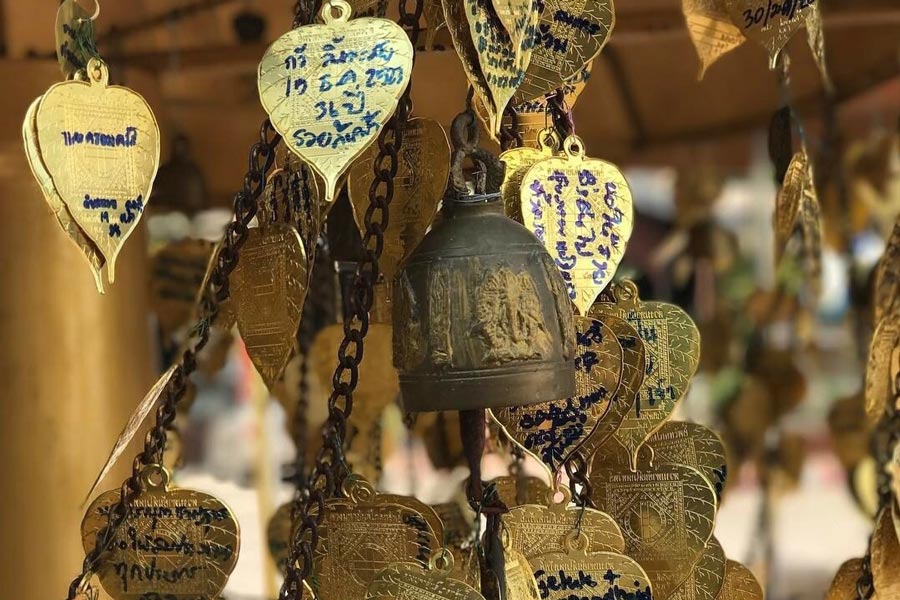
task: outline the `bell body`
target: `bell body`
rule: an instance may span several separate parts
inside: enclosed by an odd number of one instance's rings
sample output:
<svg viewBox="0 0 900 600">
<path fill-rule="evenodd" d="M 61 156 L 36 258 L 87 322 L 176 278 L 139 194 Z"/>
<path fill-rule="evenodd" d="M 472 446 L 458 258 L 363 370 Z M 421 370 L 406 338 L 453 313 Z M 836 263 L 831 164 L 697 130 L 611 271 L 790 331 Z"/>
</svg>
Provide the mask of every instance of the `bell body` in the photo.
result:
<svg viewBox="0 0 900 600">
<path fill-rule="evenodd" d="M 575 339 L 572 309 L 561 277 L 549 254 L 527 229 L 504 216 L 501 201 L 446 200 L 440 223 L 430 231 L 401 267 L 393 288 L 394 364 L 398 370 L 403 407 L 408 412 L 473 409 L 531 404 L 573 396 Z"/>
</svg>

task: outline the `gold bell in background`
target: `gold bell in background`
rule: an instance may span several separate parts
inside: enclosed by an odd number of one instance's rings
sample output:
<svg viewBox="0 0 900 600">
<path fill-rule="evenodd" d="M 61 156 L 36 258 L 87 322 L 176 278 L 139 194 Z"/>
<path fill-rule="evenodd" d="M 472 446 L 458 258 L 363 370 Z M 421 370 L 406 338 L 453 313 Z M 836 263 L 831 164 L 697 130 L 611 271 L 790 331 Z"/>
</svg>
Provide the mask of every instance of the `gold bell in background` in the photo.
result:
<svg viewBox="0 0 900 600">
<path fill-rule="evenodd" d="M 572 311 L 563 281 L 553 261 L 539 241 L 524 227 L 505 216 L 499 193 L 469 195 L 459 183 L 444 197 L 442 217 L 402 265 L 393 286 L 394 364 L 398 370 L 403 409 L 409 412 L 420 412 L 528 405 L 574 395 L 574 328 Z M 455 181 L 461 181 L 461 160 L 456 161 Z"/>
</svg>

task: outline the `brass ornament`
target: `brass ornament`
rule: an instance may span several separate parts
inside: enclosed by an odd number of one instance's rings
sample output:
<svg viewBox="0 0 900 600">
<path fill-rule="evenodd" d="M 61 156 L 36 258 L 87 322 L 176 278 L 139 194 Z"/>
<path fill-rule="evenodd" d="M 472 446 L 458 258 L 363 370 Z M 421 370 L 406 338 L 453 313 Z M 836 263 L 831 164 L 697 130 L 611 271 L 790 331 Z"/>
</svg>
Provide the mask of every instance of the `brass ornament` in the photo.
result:
<svg viewBox="0 0 900 600">
<path fill-rule="evenodd" d="M 110 283 L 115 280 L 115 260 L 126 240 L 135 229 L 147 205 L 159 162 L 160 146 L 158 125 L 150 107 L 142 97 L 128 88 L 109 85 L 107 66 L 98 59 L 90 59 L 86 70 L 88 81 L 71 80 L 55 84 L 43 95 L 35 117 L 38 144 L 43 161 L 55 188 L 78 225 L 97 247 L 104 258 Z"/>
<path fill-rule="evenodd" d="M 886 244 L 883 254 L 876 267 L 873 295 L 873 322 L 876 326 L 881 323 L 886 314 L 894 314 L 900 306 L 900 219 L 898 219 Z"/>
<path fill-rule="evenodd" d="M 395 564 L 391 564 L 374 574 L 371 583 L 365 591 L 365 600 L 463 600 L 485 600 L 480 592 L 473 587 L 451 577 L 455 561 L 448 550 L 439 550 L 426 561 L 427 566 L 399 561 Z"/>
<path fill-rule="evenodd" d="M 807 32 L 807 42 L 818 69 L 824 86 L 829 92 L 833 92 L 834 86 L 827 69 L 827 65 L 825 55 L 825 40 L 823 23 L 823 19 L 820 10 L 816 9 L 817 10 L 807 11 L 806 16 L 805 25 Z"/>
<path fill-rule="evenodd" d="M 450 576 L 476 588 L 480 588 L 480 569 L 474 547 L 474 542 L 477 534 L 475 513 L 470 509 L 466 498 L 462 496 L 453 501 L 432 505 L 443 526 L 443 547 L 451 552 L 454 561 L 454 565 Z"/>
<path fill-rule="evenodd" d="M 135 408 L 117 439 L 104 464 L 94 481 L 85 499 L 90 498 L 117 462 L 136 434 L 141 428 L 146 419 L 156 406 L 163 393 L 171 381 L 178 366 L 177 364 L 173 364 L 161 375 Z"/>
<path fill-rule="evenodd" d="M 873 586 L 880 598 L 893 598 L 900 597 L 900 548 L 891 507 L 885 507 L 880 513 L 876 521 L 871 544 L 871 569 L 873 581 Z"/>
<path fill-rule="evenodd" d="M 376 139 L 384 124 L 390 118 L 409 82 L 412 66 L 413 48 L 404 30 L 392 21 L 367 17 L 350 19 L 351 7 L 343 0 L 329 0 L 322 8 L 323 24 L 306 25 L 292 30 L 281 36 L 267 50 L 258 67 L 258 87 L 261 103 L 269 115 L 274 128 L 283 136 L 289 148 L 317 172 L 325 183 L 325 200 L 330 203 L 335 199 L 338 180 L 356 158 Z"/>
<path fill-rule="evenodd" d="M 894 350 L 900 343 L 900 320 L 889 315 L 877 325 L 873 334 L 869 349 L 865 378 L 865 410 L 870 424 L 877 423 L 884 413 L 888 402 L 893 401 L 894 393 L 894 380 L 898 372 L 892 364 L 892 355 Z"/>
<path fill-rule="evenodd" d="M 610 440 L 628 415 L 633 411 L 644 380 L 646 357 L 646 350 L 637 330 L 624 319 L 605 314 L 601 316 L 595 316 L 614 332 L 623 351 L 623 362 L 622 375 L 609 410 L 604 418 L 596 425 L 592 434 L 583 444 L 580 452 L 587 457 L 592 457 Z"/>
<path fill-rule="evenodd" d="M 607 413 L 621 377 L 624 352 L 615 334 L 599 320 L 586 317 L 576 317 L 575 395 L 569 398 L 525 406 L 491 408 L 491 415 L 511 440 L 526 452 L 536 458 L 551 474 L 555 474 L 593 432 L 596 425 Z"/>
<path fill-rule="evenodd" d="M 512 508 L 521 505 L 539 505 L 545 502 L 551 489 L 547 482 L 540 478 L 532 476 L 515 475 L 497 477 L 489 481 L 489 485 L 494 487 L 501 502 L 508 507 Z"/>
<path fill-rule="evenodd" d="M 484 83 L 489 92 L 491 101 L 487 107 L 490 113 L 489 131 L 497 134 L 499 130 L 501 116 L 522 82 L 529 64 L 534 46 L 538 14 L 537 10 L 527 10 L 511 16 L 514 27 L 512 33 L 505 30 L 489 4 L 489 0 L 463 0 L 462 3 L 469 28 L 468 34 L 473 42 Z"/>
<path fill-rule="evenodd" d="M 780 52 L 797 30 L 804 25 L 809 13 L 818 11 L 818 3 L 814 0 L 800 0 L 778 3 L 767 0 L 724 0 L 732 21 L 745 37 L 759 44 L 769 52 L 769 69 L 774 69 Z"/>
<path fill-rule="evenodd" d="M 433 119 L 416 118 L 408 120 L 403 129 L 403 143 L 398 156 L 398 169 L 394 179 L 394 193 L 390 208 L 390 218 L 384 236 L 384 250 L 378 264 L 387 282 L 392 281 L 399 265 L 420 242 L 434 219 L 448 180 L 450 164 L 450 148 L 446 134 L 440 124 Z M 348 178 L 348 192 L 355 220 L 361 235 L 365 235 L 365 216 L 369 203 L 369 190 L 374 180 L 373 165 L 378 153 L 378 145 L 372 145 L 363 153 L 350 170 Z"/>
<path fill-rule="evenodd" d="M 628 321 L 639 333 L 646 351 L 646 366 L 643 384 L 636 400 L 634 410 L 630 412 L 614 434 L 614 438 L 630 453 L 632 464 L 636 460 L 637 451 L 641 444 L 667 420 L 681 398 L 685 395 L 699 364 L 700 344 L 699 330 L 690 317 L 678 306 L 662 302 L 644 301 L 639 298 L 636 285 L 629 279 L 612 285 L 610 301 L 600 301 L 593 306 L 591 313 L 601 317 L 608 314 Z"/>
<path fill-rule="evenodd" d="M 195 303 L 205 276 L 206 269 L 215 247 L 213 243 L 203 240 L 186 238 L 168 244 L 156 252 L 150 259 L 150 305 L 165 336 L 169 336 L 188 323 L 195 309 Z"/>
<path fill-rule="evenodd" d="M 490 4 L 504 29 L 515 47 L 521 46 L 523 36 L 526 34 L 524 23 L 530 18 L 530 14 L 533 10 L 533 5 L 532 0 L 489 0 Z"/>
<path fill-rule="evenodd" d="M 633 212 L 631 191 L 624 177 L 617 167 L 605 161 L 585 157 L 584 143 L 576 136 L 569 136 L 562 145 L 566 157 L 546 159 L 535 164 L 526 172 L 520 189 L 522 212 L 525 225 L 547 248 L 564 278 L 568 295 L 582 315 L 586 315 L 593 302 L 612 279 L 622 258 L 633 227 Z"/>
<path fill-rule="evenodd" d="M 720 58 L 735 48 L 741 45 L 745 39 L 739 28 L 733 24 L 725 5 L 725 0 L 682 0 L 682 8 L 691 40 L 697 52 L 701 65 L 698 79 L 702 79 L 707 69 Z"/>
<path fill-rule="evenodd" d="M 817 297 L 821 288 L 822 266 L 822 221 L 821 208 L 813 181 L 812 166 L 807 171 L 808 179 L 803 191 L 798 220 L 801 235 L 799 253 L 800 258 L 806 280 L 806 286 L 812 296 Z"/>
<path fill-rule="evenodd" d="M 308 286 L 309 263 L 299 235 L 293 227 L 280 223 L 274 223 L 249 230 L 247 240 L 241 250 L 241 258 L 233 272 L 231 282 L 231 296 L 238 327 L 250 358 L 268 388 L 272 389 L 282 374 L 293 349 Z"/>
<path fill-rule="evenodd" d="M 862 573 L 862 566 L 863 560 L 859 558 L 853 558 L 843 563 L 838 570 L 833 579 L 827 592 L 826 600 L 851 600 L 857 597 L 857 583 Z M 879 596 L 876 592 L 869 600 L 878 600 Z M 744 596 L 735 596 L 739 600 L 744 600 Z M 756 600 L 753 595 L 748 597 Z M 761 594 L 758 598 L 764 598 Z"/>
<path fill-rule="evenodd" d="M 801 151 L 794 154 L 788 167 L 780 190 L 777 196 L 774 215 L 776 251 L 776 262 L 780 261 L 789 240 L 793 234 L 800 212 L 801 204 L 805 187 L 808 181 L 808 158 L 805 151 Z"/>
<path fill-rule="evenodd" d="M 440 548 L 443 535 L 442 524 L 433 509 L 414 498 L 385 494 L 377 494 L 370 484 L 356 475 L 351 475 L 344 484 L 345 498 L 328 499 L 325 504 L 325 512 L 319 531 L 321 538 L 314 565 L 312 582 L 318 600 L 343 600 L 363 597 L 381 570 L 391 567 L 396 563 L 414 563 L 420 570 L 428 565 L 431 556 Z"/>
<path fill-rule="evenodd" d="M 688 579 L 677 588 L 667 599 L 671 600 L 716 600 L 723 587 L 726 574 L 726 558 L 721 545 L 716 538 L 712 537 L 707 543 L 706 548 L 701 557 L 691 571 Z"/>
<path fill-rule="evenodd" d="M 115 600 L 142 600 L 152 596 L 175 600 L 196 600 L 200 598 L 216 598 L 222 592 L 237 561 L 240 545 L 238 522 L 228 507 L 212 495 L 194 490 L 170 487 L 168 471 L 158 465 L 147 466 L 141 476 L 142 490 L 135 499 L 123 526 L 119 529 L 110 546 L 106 560 L 101 562 L 97 574 L 104 590 Z M 120 496 L 120 490 L 116 489 L 100 495 L 88 508 L 81 527 L 82 540 L 86 552 L 93 548 L 97 535 L 107 525 L 109 512 Z"/>
<path fill-rule="evenodd" d="M 638 460 L 649 464 L 678 464 L 690 466 L 700 472 L 708 481 L 716 493 L 716 499 L 720 499 L 726 483 L 727 471 L 725 448 L 723 441 L 716 432 L 700 424 L 680 421 L 674 421 L 666 423 L 648 439 L 645 445 L 640 448 Z"/>
<path fill-rule="evenodd" d="M 590 479 L 593 488 L 592 497 L 597 507 L 612 516 L 619 525 L 625 540 L 627 554 L 635 559 L 646 571 L 653 583 L 655 595 L 665 599 L 687 579 L 693 567 L 701 557 L 713 533 L 716 511 L 716 497 L 712 487 L 699 471 L 684 465 L 660 464 L 652 466 L 642 466 L 636 471 L 629 470 L 627 466 L 605 463 L 598 455 L 593 464 Z"/>
<path fill-rule="evenodd" d="M 652 600 L 656 595 L 656 583 L 635 560 L 622 554 L 611 552 L 589 552 L 590 541 L 584 534 L 573 530 L 566 540 L 567 551 L 541 554 L 530 559 L 542 600 L 570 600 L 573 596 L 577 598 L 627 598 L 637 600 Z"/>
<path fill-rule="evenodd" d="M 726 562 L 724 582 L 716 600 L 764 600 L 764 593 L 761 585 L 752 572 L 746 567 L 740 563 L 729 559 Z M 852 596 L 843 596 L 838 600 L 846 600 Z M 836 600 L 829 595 L 828 600 Z M 852 582 L 855 587 L 856 579 Z"/>
<path fill-rule="evenodd" d="M 80 70 L 84 69 L 90 59 L 98 56 L 93 43 L 93 19 L 96 15 L 92 16 L 75 0 L 64 0 L 60 5 L 56 15 L 55 28 L 55 38 L 57 59 L 64 75 L 68 78 L 73 76 Z"/>
<path fill-rule="evenodd" d="M 512 600 L 541 600 L 541 595 L 536 582 L 531 565 L 522 553 L 504 545 L 504 567 L 506 588 L 504 598 Z"/>
<path fill-rule="evenodd" d="M 293 502 L 288 502 L 278 507 L 269 519 L 266 529 L 266 541 L 269 554 L 278 570 L 282 574 L 286 573 L 289 558 L 293 527 L 292 513 L 295 506 Z"/>
<path fill-rule="evenodd" d="M 466 15 L 466 7 L 464 2 L 455 0 L 441 0 L 444 14 L 453 45 L 469 82 L 474 91 L 475 107 L 483 107 L 484 111 L 478 113 L 487 126 L 488 132 L 492 135 L 496 135 L 492 124 L 498 113 L 480 65 L 478 53 L 469 31 L 469 25 Z"/>
<path fill-rule="evenodd" d="M 102 271 L 106 261 L 97 246 L 78 225 L 56 188 L 43 160 L 37 140 L 37 132 L 35 122 L 35 116 L 42 97 L 38 97 L 28 108 L 23 125 L 23 136 L 27 158 L 30 168 L 42 191 L 46 202 L 55 216 L 59 225 L 78 248 L 89 263 L 97 291 L 103 294 L 104 290 L 103 282 L 104 278 Z"/>
<path fill-rule="evenodd" d="M 564 86 L 567 81 L 576 76 L 599 55 L 611 35 L 616 20 L 613 0 L 545 0 L 537 4 L 539 17 L 531 58 L 522 81 L 513 99 L 515 105 L 535 100 Z"/>
<path fill-rule="evenodd" d="M 352 10 L 352 14 L 354 18 L 365 17 L 373 17 L 384 18 L 387 12 L 388 0 L 347 0 Z"/>
<path fill-rule="evenodd" d="M 571 491 L 565 486 L 560 485 L 555 494 L 549 490 L 543 503 L 525 504 L 511 507 L 508 513 L 503 515 L 503 524 L 508 535 L 509 545 L 512 549 L 522 553 L 528 560 L 545 553 L 566 552 L 567 539 L 573 531 L 579 531 L 585 534 L 589 541 L 588 552 L 603 551 L 621 553 L 625 551 L 625 543 L 619 527 L 610 515 L 591 508 L 582 508 L 571 505 Z M 559 500 L 554 497 L 560 495 Z"/>
<path fill-rule="evenodd" d="M 505 165 L 504 177 L 501 186 L 501 195 L 506 215 L 519 223 L 523 222 L 521 209 L 520 190 L 523 178 L 528 170 L 537 162 L 546 158 L 551 158 L 559 146 L 559 139 L 556 133 L 551 129 L 543 129 L 537 140 L 538 148 L 523 146 L 501 152 L 499 158 Z"/>
</svg>

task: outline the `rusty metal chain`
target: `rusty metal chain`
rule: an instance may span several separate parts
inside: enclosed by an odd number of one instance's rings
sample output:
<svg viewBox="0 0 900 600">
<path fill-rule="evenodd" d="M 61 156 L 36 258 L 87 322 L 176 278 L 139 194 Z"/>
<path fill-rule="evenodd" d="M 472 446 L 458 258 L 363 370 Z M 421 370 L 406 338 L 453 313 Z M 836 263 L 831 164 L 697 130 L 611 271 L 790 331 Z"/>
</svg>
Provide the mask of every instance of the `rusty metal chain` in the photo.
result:
<svg viewBox="0 0 900 600">
<path fill-rule="evenodd" d="M 565 101 L 565 95 L 562 89 L 557 89 L 553 95 L 547 98 L 547 112 L 551 119 L 553 126 L 561 140 L 565 140 L 568 136 L 575 134 L 575 126 L 571 111 Z"/>
<path fill-rule="evenodd" d="M 514 148 L 518 148 L 524 146 L 524 141 L 521 133 L 518 129 L 519 121 L 518 113 L 512 105 L 508 105 L 505 110 L 501 118 L 500 135 L 500 147 L 504 151 Z M 509 125 L 504 122 L 505 118 L 509 118 Z"/>
<path fill-rule="evenodd" d="M 229 277 L 237 264 L 239 251 L 247 239 L 249 223 L 257 213 L 257 200 L 263 192 L 267 175 L 274 161 L 276 148 L 282 139 L 267 120 L 261 126 L 259 139 L 250 149 L 248 170 L 241 190 L 234 197 L 234 219 L 227 227 L 207 288 L 202 295 L 199 310 L 200 318 L 191 333 L 191 344 L 183 353 L 169 383 L 163 393 L 165 399 L 156 410 L 154 425 L 145 437 L 143 450 L 133 459 L 132 473 L 121 485 L 119 499 L 110 510 L 107 525 L 98 531 L 93 548 L 85 555 L 81 573 L 70 583 L 67 600 L 74 600 L 86 587 L 128 516 L 133 501 L 142 492 L 141 473 L 147 465 L 161 463 L 168 431 L 176 417 L 176 407 L 187 391 L 188 379 L 197 367 L 196 357 L 209 341 L 210 329 L 218 313 L 218 305 L 229 296 Z"/>
<path fill-rule="evenodd" d="M 344 322 L 344 338 L 338 350 L 338 363 L 332 378 L 333 389 L 328 401 L 328 417 L 323 435 L 323 443 L 316 456 L 315 464 L 307 486 L 308 494 L 298 515 L 291 542 L 287 573 L 279 594 L 279 600 L 301 599 L 303 595 L 303 583 L 312 575 L 313 557 L 320 539 L 319 526 L 324 518 L 326 499 L 339 491 L 348 471 L 343 452 L 348 419 L 352 412 L 354 392 L 358 383 L 360 364 L 363 358 L 365 337 L 369 326 L 369 314 L 374 298 L 374 286 L 379 275 L 378 263 L 384 248 L 384 234 L 389 221 L 389 208 L 394 192 L 394 180 L 399 167 L 399 154 L 403 139 L 403 130 L 412 109 L 409 84 L 392 118 L 387 122 L 378 138 L 378 153 L 373 163 L 374 179 L 369 190 L 369 205 L 364 216 L 365 233 L 363 238 L 364 256 L 358 265 L 352 290 L 352 314 Z M 418 39 L 425 0 L 415 0 L 415 10 L 410 13 L 407 7 L 408 0 L 399 0 L 399 24 L 407 31 L 414 48 Z"/>
<path fill-rule="evenodd" d="M 576 505 L 583 508 L 594 508 L 594 504 L 592 498 L 592 486 L 589 479 L 589 468 L 588 461 L 581 451 L 576 451 L 572 455 L 564 464 L 566 472 L 570 480 L 569 484 L 572 493 L 572 497 Z"/>
<path fill-rule="evenodd" d="M 320 9 L 321 0 L 297 0 L 294 9 L 294 19 L 292 24 L 292 28 L 296 28 L 302 25 L 314 23 L 316 17 Z"/>
</svg>

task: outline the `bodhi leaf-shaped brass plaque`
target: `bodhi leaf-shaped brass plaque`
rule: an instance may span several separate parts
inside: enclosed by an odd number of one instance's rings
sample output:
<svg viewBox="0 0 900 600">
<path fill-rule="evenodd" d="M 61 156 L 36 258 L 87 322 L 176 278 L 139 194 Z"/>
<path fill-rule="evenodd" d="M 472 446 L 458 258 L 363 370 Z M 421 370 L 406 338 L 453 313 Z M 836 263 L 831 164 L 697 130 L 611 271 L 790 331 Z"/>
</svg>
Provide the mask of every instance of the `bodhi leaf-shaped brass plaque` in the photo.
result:
<svg viewBox="0 0 900 600">
<path fill-rule="evenodd" d="M 727 475 L 725 448 L 721 439 L 714 431 L 700 424 L 680 421 L 667 422 L 648 439 L 645 445 L 640 448 L 638 460 L 642 463 L 663 464 L 681 464 L 695 468 L 704 476 L 716 492 L 717 501 L 721 498 Z"/>
<path fill-rule="evenodd" d="M 542 600 L 569 600 L 573 598 L 600 598 L 644 600 L 652 600 L 655 596 L 656 584 L 635 560 L 622 554 L 611 552 L 593 552 L 589 550 L 590 542 L 583 532 L 572 531 L 566 541 L 567 548 L 565 552 L 544 553 L 530 559 Z"/>
<path fill-rule="evenodd" d="M 620 380 L 623 360 L 622 349 L 615 334 L 599 320 L 586 317 L 576 317 L 576 350 L 575 363 L 576 397 L 530 405 L 491 409 L 491 414 L 512 441 L 537 459 L 552 474 L 556 473 L 568 459 L 592 433 L 596 424 L 605 417 Z"/>
<path fill-rule="evenodd" d="M 637 560 L 646 571 L 654 585 L 654 593 L 661 598 L 666 598 L 687 579 L 693 567 L 701 557 L 713 532 L 716 512 L 716 497 L 712 487 L 699 471 L 683 465 L 659 464 L 651 467 L 641 465 L 637 471 L 632 471 L 620 461 L 612 463 L 594 461 L 590 479 L 593 489 L 592 496 L 597 507 L 612 516 L 619 525 L 624 536 L 627 554 Z"/>
<path fill-rule="evenodd" d="M 865 382 L 865 410 L 870 423 L 874 424 L 881 418 L 885 411 L 888 402 L 894 401 L 894 382 L 897 375 L 896 367 L 892 363 L 892 356 L 896 347 L 900 344 L 900 320 L 888 314 L 877 326 L 871 340 L 867 364 Z"/>
<path fill-rule="evenodd" d="M 367 17 L 349 20 L 351 8 L 344 0 L 330 0 L 324 4 L 322 14 L 324 24 L 311 24 L 294 29 L 281 36 L 268 48 L 260 63 L 258 71 L 258 88 L 261 101 L 275 128 L 294 152 L 317 172 L 325 182 L 325 198 L 329 203 L 335 199 L 338 179 L 358 156 L 376 139 L 384 124 L 391 116 L 408 84 L 412 67 L 413 48 L 403 28 L 388 20 Z"/>
<path fill-rule="evenodd" d="M 468 80 L 474 91 L 476 106 L 483 106 L 487 113 L 487 117 L 488 131 L 494 135 L 491 124 L 496 117 L 497 111 L 480 65 L 477 51 L 470 33 L 464 2 L 453 0 L 442 0 L 442 6 L 453 45 L 456 51 Z"/>
<path fill-rule="evenodd" d="M 774 215 L 776 252 L 776 262 L 780 261 L 788 241 L 792 235 L 796 226 L 804 190 L 808 179 L 808 160 L 805 150 L 794 154 L 785 174 L 782 187 L 777 196 Z"/>
<path fill-rule="evenodd" d="M 683 583 L 669 596 L 669 600 L 716 600 L 723 587 L 726 571 L 726 559 L 723 549 L 716 538 L 712 537 L 707 543 L 706 548 L 701 557 L 691 571 L 687 580 Z"/>
<path fill-rule="evenodd" d="M 106 262 L 98 247 L 78 225 L 55 187 L 51 176 L 44 164 L 37 141 L 37 133 L 34 120 L 41 98 L 39 97 L 29 107 L 23 123 L 23 136 L 27 159 L 33 175 L 41 188 L 46 202 L 55 216 L 59 225 L 78 248 L 89 263 L 98 292 L 104 293 L 102 270 Z"/>
<path fill-rule="evenodd" d="M 873 297 L 873 308 L 874 314 L 873 323 L 877 326 L 882 320 L 885 315 L 894 313 L 900 305 L 900 217 L 895 224 L 882 256 L 877 265 L 876 270 Z"/>
<path fill-rule="evenodd" d="M 566 552 L 566 538 L 574 531 L 582 531 L 590 541 L 588 549 L 591 553 L 604 551 L 622 553 L 625 548 L 624 540 L 618 526 L 611 516 L 595 509 L 570 506 L 571 493 L 568 487 L 559 485 L 560 501 L 554 500 L 554 494 L 548 492 L 547 498 L 543 503 L 527 504 L 512 507 L 503 517 L 503 524 L 509 535 L 509 545 L 529 559 L 548 552 Z"/>
<path fill-rule="evenodd" d="M 376 572 L 363 597 L 367 600 L 463 600 L 485 600 L 480 592 L 471 586 L 452 577 L 454 561 L 449 550 L 440 550 L 431 558 L 427 567 L 407 561 L 398 561 Z"/>
<path fill-rule="evenodd" d="M 545 129 L 538 137 L 538 148 L 523 146 L 504 151 L 500 154 L 499 158 L 505 165 L 504 177 L 500 189 L 504 205 L 505 214 L 519 223 L 523 222 L 521 210 L 520 188 L 524 175 L 535 163 L 546 158 L 551 158 L 559 145 L 558 137 L 552 129 Z"/>
<path fill-rule="evenodd" d="M 817 0 L 800 0 L 777 2 L 770 0 L 724 0 L 733 23 L 743 35 L 759 44 L 769 52 L 769 67 L 774 69 L 779 53 L 798 29 L 805 24 L 808 12 L 818 11 Z"/>
<path fill-rule="evenodd" d="M 533 52 L 524 77 L 512 101 L 517 105 L 537 99 L 562 87 L 564 83 L 580 72 L 599 54 L 609 39 L 615 22 L 613 0 L 545 0 L 537 4 L 538 20 Z"/>
<path fill-rule="evenodd" d="M 394 181 L 394 193 L 390 208 L 390 218 L 384 234 L 384 249 L 379 266 L 387 282 L 392 281 L 400 263 L 420 242 L 434 219 L 448 179 L 450 163 L 450 149 L 445 132 L 436 120 L 422 118 L 408 120 L 403 131 L 403 143 L 399 153 L 399 165 Z M 372 145 L 353 166 L 348 177 L 348 190 L 355 220 L 361 234 L 365 235 L 365 215 L 369 205 L 369 190 L 375 178 L 373 165 L 378 153 L 378 145 Z"/>
<path fill-rule="evenodd" d="M 731 560 L 726 560 L 725 579 L 716 600 L 764 600 L 764 594 L 761 585 L 751 571 L 742 564 Z M 828 600 L 845 600 L 853 596 L 842 596 L 838 599 L 832 599 L 829 594 Z M 856 580 L 854 578 L 854 587 Z"/>
<path fill-rule="evenodd" d="M 269 554 L 278 570 L 282 574 L 286 573 L 289 558 L 292 535 L 292 513 L 294 509 L 294 503 L 289 502 L 281 505 L 269 519 L 266 530 L 266 540 Z"/>
<path fill-rule="evenodd" d="M 160 145 L 158 125 L 150 107 L 142 97 L 128 88 L 109 85 L 107 66 L 98 59 L 91 59 L 86 70 L 89 81 L 70 80 L 53 85 L 43 96 L 35 116 L 38 147 L 54 186 L 81 230 L 92 240 L 105 259 L 109 282 L 115 281 L 115 258 L 141 218 L 148 200 L 159 162 Z"/>
<path fill-rule="evenodd" d="M 469 26 L 469 35 L 475 48 L 483 80 L 490 95 L 491 120 L 489 130 L 495 134 L 499 132 L 500 118 L 522 81 L 530 61 L 534 43 L 534 33 L 538 18 L 538 11 L 530 10 L 514 15 L 515 29 L 511 35 L 507 32 L 495 14 L 488 0 L 462 0 L 466 19 Z"/>
<path fill-rule="evenodd" d="M 845 600 L 852 599 L 857 597 L 857 584 L 863 572 L 862 566 L 863 560 L 858 558 L 854 558 L 847 561 L 842 564 L 837 572 L 830 585 L 827 593 L 826 600 Z M 870 600 L 878 600 L 878 594 L 871 596 Z M 739 600 L 744 600 L 744 596 L 735 596 Z M 753 595 L 748 597 L 756 600 Z M 759 598 L 765 597 L 761 594 Z"/>
<path fill-rule="evenodd" d="M 631 192 L 625 178 L 616 166 L 604 161 L 585 157 L 584 144 L 577 136 L 570 136 L 564 143 L 565 157 L 542 160 L 531 167 L 524 176 L 520 190 L 524 224 L 544 245 L 553 258 L 565 281 L 567 292 L 582 316 L 586 314 L 596 298 L 612 279 L 622 258 L 633 227 L 633 213 Z"/>
<path fill-rule="evenodd" d="M 316 597 L 320 600 L 345 600 L 349 598 L 362 598 L 380 571 L 397 563 L 414 563 L 420 569 L 428 565 L 430 558 L 441 546 L 443 535 L 441 522 L 432 508 L 414 498 L 376 493 L 370 484 L 358 476 L 351 475 L 345 483 L 346 498 L 327 500 L 325 506 L 325 512 L 320 530 L 321 540 L 315 562 L 314 577 Z"/>
<path fill-rule="evenodd" d="M 532 6 L 532 0 L 490 0 L 493 9 L 505 31 L 516 48 L 522 44 L 522 39 L 526 32 L 525 24 L 531 18 Z"/>
<path fill-rule="evenodd" d="M 269 389 L 271 390 L 282 374 L 293 349 L 307 290 L 309 266 L 300 236 L 293 227 L 280 223 L 271 223 L 262 228 L 250 229 L 246 242 L 241 250 L 241 258 L 232 275 L 232 300 L 239 330 L 244 341 L 248 355 Z"/>
<path fill-rule="evenodd" d="M 900 597 L 900 547 L 894 523 L 892 508 L 888 506 L 881 510 L 876 522 L 871 543 L 871 568 L 874 586 L 880 598 L 895 598 Z"/>
<path fill-rule="evenodd" d="M 134 500 L 128 515 L 109 547 L 109 553 L 100 564 L 97 574 L 104 589 L 114 600 L 143 600 L 154 596 L 174 600 L 196 600 L 200 598 L 217 598 L 222 591 L 237 561 L 239 549 L 239 526 L 230 510 L 215 497 L 200 491 L 169 487 L 169 473 L 157 465 L 150 465 L 142 474 L 142 490 Z M 83 545 L 86 552 L 93 549 L 97 534 L 107 525 L 110 511 L 120 498 L 120 490 L 113 490 L 100 495 L 88 508 L 81 527 Z"/>
<path fill-rule="evenodd" d="M 696 50 L 701 63 L 698 79 L 702 79 L 707 69 L 721 57 L 742 44 L 745 39 L 740 30 L 732 23 L 727 9 L 725 5 L 726 0 L 682 0 L 682 8 L 691 40 Z"/>
<path fill-rule="evenodd" d="M 495 487 L 500 501 L 508 507 L 529 504 L 539 504 L 544 503 L 551 488 L 542 478 L 520 475 L 518 476 L 502 476 L 491 480 L 488 484 Z"/>
<path fill-rule="evenodd" d="M 614 434 L 614 438 L 629 452 L 633 464 L 637 457 L 637 451 L 641 444 L 668 419 L 678 402 L 684 395 L 699 364 L 700 344 L 699 330 L 689 316 L 679 307 L 668 303 L 640 300 L 636 285 L 629 280 L 613 284 L 610 289 L 610 302 L 602 301 L 594 305 L 591 312 L 600 315 L 609 314 L 628 321 L 638 332 L 644 344 L 646 358 L 644 379 L 634 407 Z"/>
<path fill-rule="evenodd" d="M 591 457 L 613 436 L 625 419 L 633 410 L 644 379 L 646 353 L 643 342 L 635 328 L 625 320 L 609 315 L 604 315 L 596 317 L 609 327 L 616 336 L 623 351 L 623 368 L 621 378 L 607 414 L 595 427 L 593 432 L 579 450 L 584 456 Z"/>
</svg>

